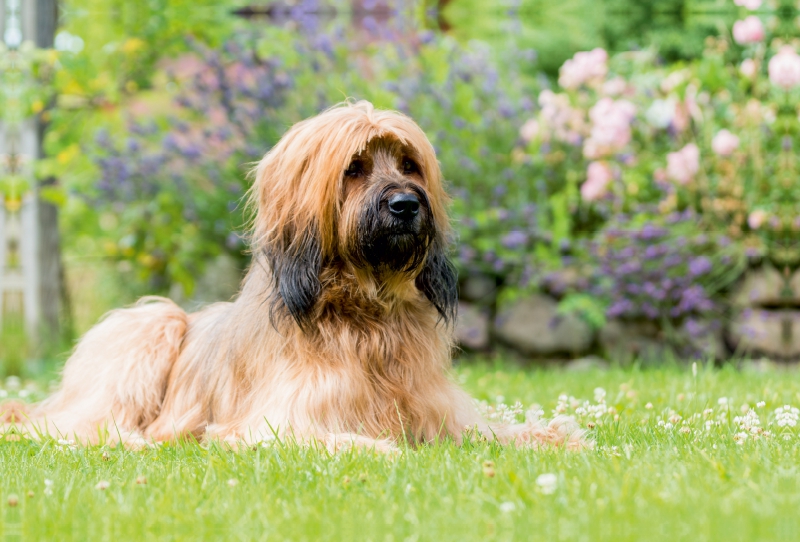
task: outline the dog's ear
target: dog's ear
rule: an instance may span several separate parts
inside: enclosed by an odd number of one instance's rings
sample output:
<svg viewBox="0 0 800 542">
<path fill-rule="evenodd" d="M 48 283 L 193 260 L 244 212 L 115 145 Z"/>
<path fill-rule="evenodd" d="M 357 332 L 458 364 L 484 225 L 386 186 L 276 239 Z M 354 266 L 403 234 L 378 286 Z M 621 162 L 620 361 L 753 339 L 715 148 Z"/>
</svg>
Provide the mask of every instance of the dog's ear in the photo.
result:
<svg viewBox="0 0 800 542">
<path fill-rule="evenodd" d="M 267 247 L 264 251 L 272 271 L 273 287 L 270 316 L 275 326 L 277 317 L 282 305 L 302 329 L 307 329 L 312 321 L 313 311 L 322 289 L 319 276 L 322 265 L 322 248 L 314 228 L 308 228 L 298 235 L 287 231 L 279 242 Z"/>
<path fill-rule="evenodd" d="M 457 272 L 454 266 L 447 256 L 444 243 L 434 242 L 427 255 L 424 266 L 414 281 L 417 287 L 430 301 L 436 308 L 441 318 L 447 323 L 455 322 L 458 298 L 457 289 Z"/>
</svg>

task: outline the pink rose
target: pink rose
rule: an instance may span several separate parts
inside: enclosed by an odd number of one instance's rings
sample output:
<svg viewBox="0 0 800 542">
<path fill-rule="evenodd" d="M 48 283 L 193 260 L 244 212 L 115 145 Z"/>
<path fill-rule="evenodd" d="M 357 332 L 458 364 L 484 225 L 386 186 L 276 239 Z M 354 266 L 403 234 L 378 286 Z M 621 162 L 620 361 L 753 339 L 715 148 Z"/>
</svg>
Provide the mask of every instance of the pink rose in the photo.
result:
<svg viewBox="0 0 800 542">
<path fill-rule="evenodd" d="M 756 62 L 752 59 L 745 59 L 741 64 L 739 70 L 744 76 L 748 78 L 752 78 L 756 75 L 757 71 L 757 66 Z"/>
<path fill-rule="evenodd" d="M 770 59 L 768 66 L 769 78 L 772 83 L 787 90 L 800 84 L 800 57 L 791 46 L 782 46 L 779 52 Z"/>
<path fill-rule="evenodd" d="M 586 130 L 583 111 L 571 108 L 568 95 L 561 93 L 557 94 L 545 88 L 540 94 L 538 100 L 541 107 L 540 120 L 542 125 L 539 131 L 543 139 L 549 139 L 551 133 L 554 139 L 576 146 L 581 140 L 582 135 Z"/>
<path fill-rule="evenodd" d="M 755 210 L 749 214 L 747 221 L 750 228 L 754 230 L 759 229 L 764 223 L 768 217 L 766 212 L 762 210 Z"/>
<path fill-rule="evenodd" d="M 573 58 L 566 61 L 562 66 L 559 73 L 559 85 L 565 89 L 575 89 L 588 82 L 602 80 L 607 74 L 607 64 L 608 56 L 606 51 L 600 48 L 596 48 L 591 51 L 576 53 Z"/>
<path fill-rule="evenodd" d="M 531 141 L 536 138 L 539 133 L 539 122 L 535 119 L 529 119 L 520 129 L 520 136 L 525 143 L 529 143 Z"/>
<path fill-rule="evenodd" d="M 694 143 L 690 143 L 678 151 L 667 154 L 667 176 L 678 184 L 685 185 L 689 183 L 699 171 L 699 149 Z"/>
<path fill-rule="evenodd" d="M 594 161 L 589 163 L 587 170 L 587 179 L 583 184 L 580 189 L 583 200 L 588 202 L 595 201 L 603 197 L 607 192 L 607 188 L 613 178 L 613 174 L 608 165 L 604 162 Z"/>
<path fill-rule="evenodd" d="M 733 28 L 733 37 L 736 42 L 743 45 L 748 44 L 761 42 L 765 36 L 764 28 L 760 20 L 757 16 L 751 15 L 743 20 L 735 22 Z"/>
<path fill-rule="evenodd" d="M 605 82 L 602 87 L 602 93 L 609 96 L 616 96 L 624 93 L 627 87 L 627 83 L 622 77 L 616 77 L 612 79 Z"/>
<path fill-rule="evenodd" d="M 739 146 L 740 141 L 738 137 L 724 128 L 715 135 L 712 141 L 712 149 L 717 155 L 724 156 L 730 156 Z"/>
<path fill-rule="evenodd" d="M 631 138 L 631 123 L 635 116 L 636 110 L 635 105 L 626 100 L 616 100 L 606 97 L 599 100 L 592 108 L 589 113 L 592 124 L 590 135 L 584 145 L 584 155 L 588 158 L 595 158 L 621 151 Z"/>
<path fill-rule="evenodd" d="M 762 4 L 762 0 L 734 0 L 735 5 L 744 7 L 750 10 L 755 10 L 759 8 Z"/>
</svg>

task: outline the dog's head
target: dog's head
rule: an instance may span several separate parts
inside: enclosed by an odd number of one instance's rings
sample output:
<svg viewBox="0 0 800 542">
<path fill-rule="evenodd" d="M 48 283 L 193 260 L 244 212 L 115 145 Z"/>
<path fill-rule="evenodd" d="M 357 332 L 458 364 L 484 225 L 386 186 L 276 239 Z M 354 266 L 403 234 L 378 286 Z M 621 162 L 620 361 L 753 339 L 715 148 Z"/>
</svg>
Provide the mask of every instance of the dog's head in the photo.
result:
<svg viewBox="0 0 800 542">
<path fill-rule="evenodd" d="M 447 322 L 453 317 L 456 304 L 456 273 L 446 254 L 450 229 L 446 211 L 447 200 L 434 150 L 421 129 L 409 118 L 396 112 L 376 110 L 370 103 L 364 101 L 335 107 L 293 126 L 257 166 L 251 200 L 256 209 L 253 252 L 264 254 L 270 266 L 274 282 L 273 307 L 283 306 L 301 327 L 308 323 L 323 289 L 321 274 L 326 267 L 339 269 L 357 278 L 365 288 L 380 292 L 388 284 L 411 284 L 426 296 Z"/>
</svg>

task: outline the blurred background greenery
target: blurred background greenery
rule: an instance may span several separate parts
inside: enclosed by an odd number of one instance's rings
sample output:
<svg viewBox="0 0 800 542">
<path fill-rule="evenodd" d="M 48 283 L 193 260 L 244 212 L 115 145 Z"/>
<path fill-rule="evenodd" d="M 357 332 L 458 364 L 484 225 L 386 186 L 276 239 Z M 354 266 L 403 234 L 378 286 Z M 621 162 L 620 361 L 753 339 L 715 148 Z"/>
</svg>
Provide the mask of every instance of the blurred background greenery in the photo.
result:
<svg viewBox="0 0 800 542">
<path fill-rule="evenodd" d="M 262 156 L 291 124 L 350 97 L 406 112 L 417 120 L 434 144 L 454 198 L 452 214 L 459 235 L 453 256 L 459 267 L 462 299 L 459 339 L 465 351 L 512 354 L 527 358 L 611 360 L 752 356 L 789 360 L 800 356 L 800 289 L 794 290 L 800 214 L 795 188 L 798 133 L 797 89 L 790 52 L 774 78 L 770 60 L 786 47 L 797 50 L 798 4 L 792 0 L 531 0 L 483 1 L 299 0 L 293 2 L 65 0 L 58 3 L 58 26 L 52 48 L 21 46 L 6 53 L 17 72 L 24 73 L 23 116 L 42 121 L 44 155 L 34 163 L 36 179 L 49 179 L 40 196 L 58 207 L 65 307 L 59 332 L 48 330 L 44 340 L 24 343 L 6 326 L 2 350 L 8 372 L 22 371 L 19 359 L 54 359 L 107 310 L 146 294 L 168 295 L 190 308 L 233 295 L 248 259 L 242 202 L 248 165 Z M 0 181 L 7 209 L 19 204 L 24 191 L 8 174 Z M 723 130 L 737 139 L 723 149 L 716 137 Z M 550 337 L 544 343 L 529 340 L 540 330 Z M 591 58 L 575 54 L 598 49 L 605 53 Z"/>
</svg>

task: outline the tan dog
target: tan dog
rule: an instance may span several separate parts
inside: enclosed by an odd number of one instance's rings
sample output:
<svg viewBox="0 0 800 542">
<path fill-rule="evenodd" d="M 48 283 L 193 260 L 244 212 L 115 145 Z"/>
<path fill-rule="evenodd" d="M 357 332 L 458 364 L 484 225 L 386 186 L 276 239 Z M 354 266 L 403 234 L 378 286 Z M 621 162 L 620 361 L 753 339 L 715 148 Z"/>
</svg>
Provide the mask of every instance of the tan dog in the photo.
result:
<svg viewBox="0 0 800 542">
<path fill-rule="evenodd" d="M 446 255 L 450 230 L 446 210 L 447 200 L 434 150 L 420 128 L 408 117 L 361 102 L 338 106 L 294 126 L 258 165 L 250 198 L 255 211 L 252 264 L 235 302 L 215 304 L 190 315 L 165 298 L 145 298 L 132 308 L 113 311 L 83 337 L 65 367 L 60 391 L 30 411 L 28 427 L 88 443 L 120 440 L 132 446 L 190 435 L 249 445 L 275 436 L 324 442 L 330 449 L 353 445 L 392 450 L 398 441 L 420 444 L 450 436 L 459 443 L 466 427 L 504 443 L 582 445 L 581 435 L 567 419 L 511 425 L 490 425 L 480 417 L 474 401 L 454 383 L 449 373 L 456 297 L 456 274 Z"/>
</svg>

